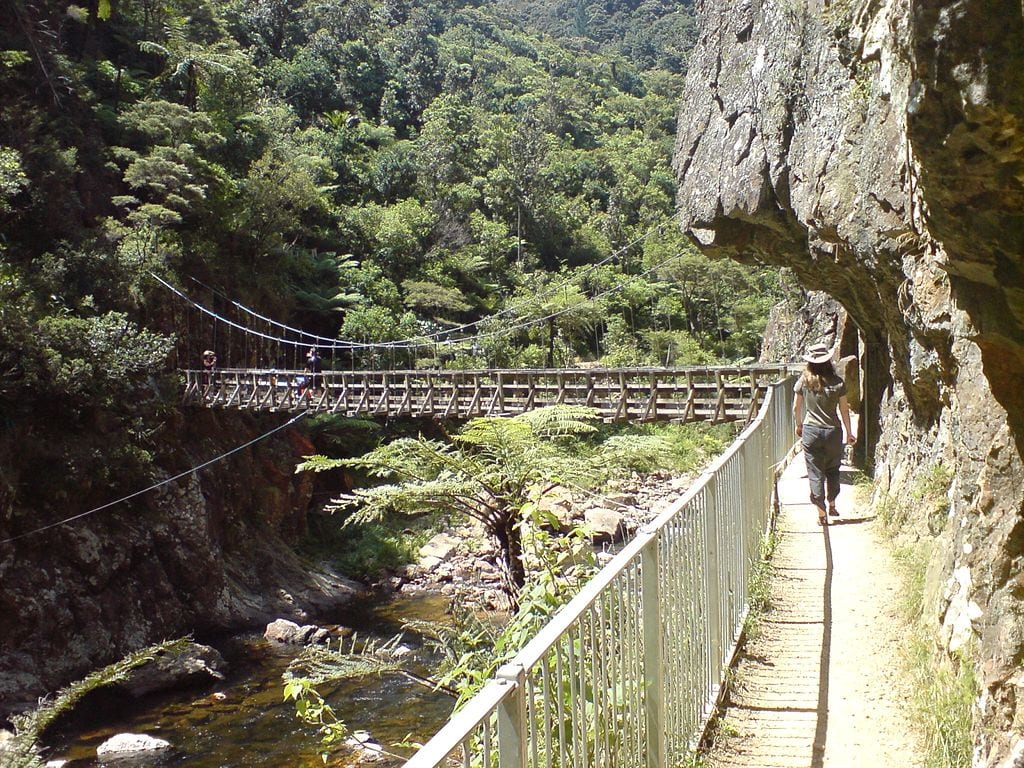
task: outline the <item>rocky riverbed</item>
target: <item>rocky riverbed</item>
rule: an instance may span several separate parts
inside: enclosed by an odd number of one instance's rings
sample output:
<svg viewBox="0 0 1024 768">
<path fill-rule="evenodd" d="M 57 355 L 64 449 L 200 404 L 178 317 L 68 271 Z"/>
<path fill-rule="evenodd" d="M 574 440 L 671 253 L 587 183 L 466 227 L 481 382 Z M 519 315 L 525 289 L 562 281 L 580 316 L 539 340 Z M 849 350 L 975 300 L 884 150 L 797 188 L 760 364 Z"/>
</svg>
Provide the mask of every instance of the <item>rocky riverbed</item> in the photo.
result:
<svg viewBox="0 0 1024 768">
<path fill-rule="evenodd" d="M 631 537 L 642 526 L 662 513 L 686 491 L 696 476 L 692 474 L 653 473 L 633 476 L 615 482 L 601 495 L 559 486 L 544 495 L 537 503 L 560 533 L 567 533 L 574 528 L 582 527 L 598 551 L 598 564 L 610 559 L 614 548 Z M 500 587 L 501 576 L 495 557 L 494 547 L 480 523 L 469 521 L 435 534 L 419 551 L 417 561 L 383 578 L 377 586 L 404 594 L 434 592 L 489 610 L 506 610 L 507 603 Z"/>
</svg>

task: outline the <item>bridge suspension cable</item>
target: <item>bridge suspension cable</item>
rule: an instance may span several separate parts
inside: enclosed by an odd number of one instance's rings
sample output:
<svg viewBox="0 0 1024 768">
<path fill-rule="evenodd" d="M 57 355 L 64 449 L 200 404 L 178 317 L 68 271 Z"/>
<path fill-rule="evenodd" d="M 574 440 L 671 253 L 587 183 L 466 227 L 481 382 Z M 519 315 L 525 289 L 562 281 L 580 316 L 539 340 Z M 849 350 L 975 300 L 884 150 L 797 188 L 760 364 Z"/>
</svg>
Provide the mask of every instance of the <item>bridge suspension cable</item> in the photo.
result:
<svg viewBox="0 0 1024 768">
<path fill-rule="evenodd" d="M 577 309 L 579 305 L 567 307 L 497 329 L 462 338 L 433 340 L 428 336 L 381 342 L 357 342 L 320 336 L 286 326 L 257 314 L 236 302 L 232 303 L 257 318 L 302 335 L 305 339 L 292 339 L 263 332 L 238 323 L 201 304 L 156 274 L 151 272 L 153 278 L 184 301 L 215 321 L 261 339 L 297 349 L 312 344 L 322 347 L 326 350 L 372 351 L 381 350 L 412 350 L 453 345 L 481 339 L 494 338 L 547 322 Z M 621 291 L 634 282 L 646 277 L 683 257 L 685 253 L 678 253 L 612 287 L 599 292 L 587 298 L 584 303 L 589 303 Z M 463 327 L 479 326 L 496 318 L 502 313 L 495 313 Z M 563 288 L 571 281 L 565 281 L 559 285 Z"/>
<path fill-rule="evenodd" d="M 71 523 L 147 493 L 212 465 L 290 426 L 306 416 L 306 412 L 300 412 L 286 422 L 251 440 L 198 465 L 144 488 L 89 510 L 11 537 L 0 540 L 0 545 L 4 545 L 39 533 Z"/>
<path fill-rule="evenodd" d="M 516 313 L 538 299 L 554 294 L 614 260 L 665 227 L 673 219 L 667 219 L 647 230 L 643 235 L 622 246 L 606 257 L 588 266 L 578 273 L 570 276 L 559 282 L 546 286 L 531 296 L 529 300 L 508 306 L 483 318 L 404 341 L 415 342 L 414 346 L 423 347 L 438 343 L 445 343 L 454 334 L 470 329 L 497 318 Z M 241 311 L 258 320 L 266 322 L 287 332 L 298 334 L 308 340 L 298 342 L 299 347 L 312 344 L 332 349 L 337 348 L 338 339 L 320 336 L 288 325 L 261 314 L 190 275 L 190 280 L 202 287 L 220 296 Z M 345 348 L 382 348 L 395 349 L 414 348 L 399 346 L 400 342 L 365 343 L 363 347 L 359 347 L 357 343 L 348 343 Z M 542 322 L 549 318 L 543 318 L 537 321 Z"/>
</svg>

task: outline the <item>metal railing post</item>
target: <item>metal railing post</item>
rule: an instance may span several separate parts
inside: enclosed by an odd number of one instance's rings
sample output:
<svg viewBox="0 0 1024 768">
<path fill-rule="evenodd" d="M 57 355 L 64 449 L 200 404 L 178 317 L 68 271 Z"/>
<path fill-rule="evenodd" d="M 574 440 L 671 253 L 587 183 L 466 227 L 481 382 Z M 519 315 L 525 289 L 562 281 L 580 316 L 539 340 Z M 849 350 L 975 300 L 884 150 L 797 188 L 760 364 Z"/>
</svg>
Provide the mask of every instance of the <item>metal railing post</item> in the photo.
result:
<svg viewBox="0 0 1024 768">
<path fill-rule="evenodd" d="M 499 768 L 527 768 L 527 714 L 525 685 L 526 675 L 522 665 L 505 665 L 496 672 L 496 679 L 501 683 L 514 687 L 513 691 L 497 706 L 498 759 Z"/>
<path fill-rule="evenodd" d="M 705 507 L 704 545 L 705 551 L 710 658 L 712 662 L 711 679 L 718 682 L 713 684 L 713 693 L 708 703 L 712 708 L 717 699 L 725 653 L 725 648 L 722 628 L 719 538 L 719 517 L 715 482 L 709 482 L 704 489 Z"/>
<path fill-rule="evenodd" d="M 660 557 L 659 536 L 655 535 L 641 551 L 641 594 L 644 679 L 644 703 L 647 737 L 646 768 L 664 768 L 666 761 L 665 708 L 665 686 L 660 577 Z"/>
</svg>

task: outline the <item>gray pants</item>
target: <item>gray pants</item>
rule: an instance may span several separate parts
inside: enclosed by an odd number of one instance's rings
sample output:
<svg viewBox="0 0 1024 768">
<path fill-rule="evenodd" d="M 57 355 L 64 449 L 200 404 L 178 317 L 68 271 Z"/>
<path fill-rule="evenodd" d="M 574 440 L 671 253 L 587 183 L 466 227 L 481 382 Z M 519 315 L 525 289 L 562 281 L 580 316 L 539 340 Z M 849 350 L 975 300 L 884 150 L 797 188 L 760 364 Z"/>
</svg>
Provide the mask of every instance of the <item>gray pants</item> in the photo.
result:
<svg viewBox="0 0 1024 768">
<path fill-rule="evenodd" d="M 840 488 L 840 468 L 843 452 L 842 428 L 827 428 L 804 424 L 802 431 L 802 442 L 810 489 L 810 497 L 813 504 L 824 509 L 826 497 L 830 503 L 838 496 Z"/>
</svg>

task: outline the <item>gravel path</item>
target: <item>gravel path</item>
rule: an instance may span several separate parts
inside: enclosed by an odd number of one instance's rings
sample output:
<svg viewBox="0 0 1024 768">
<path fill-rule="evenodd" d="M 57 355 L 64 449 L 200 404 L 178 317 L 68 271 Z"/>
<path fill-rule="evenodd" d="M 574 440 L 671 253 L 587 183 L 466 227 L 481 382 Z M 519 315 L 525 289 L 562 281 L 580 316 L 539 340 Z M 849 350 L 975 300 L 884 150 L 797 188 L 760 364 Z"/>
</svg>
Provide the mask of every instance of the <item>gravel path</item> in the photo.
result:
<svg viewBox="0 0 1024 768">
<path fill-rule="evenodd" d="M 802 454 L 789 466 L 780 483 L 781 514 L 778 523 L 779 543 L 773 560 L 772 607 L 764 619 L 760 634 L 748 644 L 739 662 L 732 692 L 716 742 L 706 759 L 715 768 L 796 768 L 885 767 L 914 768 L 922 765 L 920 743 L 911 726 L 908 684 L 900 672 L 899 642 L 904 630 L 899 612 L 900 584 L 888 546 L 867 510 L 855 509 L 853 489 L 845 487 L 839 499 L 840 517 L 824 529 L 816 524 L 816 513 L 808 498 L 806 474 Z M 852 474 L 844 468 L 844 483 Z"/>
</svg>

